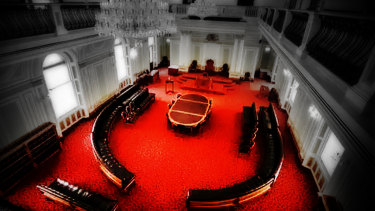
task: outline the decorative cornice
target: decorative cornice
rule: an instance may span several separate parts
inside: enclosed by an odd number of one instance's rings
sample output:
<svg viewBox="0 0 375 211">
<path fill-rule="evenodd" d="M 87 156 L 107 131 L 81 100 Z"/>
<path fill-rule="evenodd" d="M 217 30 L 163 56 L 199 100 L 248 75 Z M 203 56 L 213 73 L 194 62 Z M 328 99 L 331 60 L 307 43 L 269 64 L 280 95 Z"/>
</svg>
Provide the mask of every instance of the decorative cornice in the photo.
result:
<svg viewBox="0 0 375 211">
<path fill-rule="evenodd" d="M 82 36 L 74 39 L 70 39 L 59 41 L 37 46 L 18 50 L 4 53 L 0 55 L 0 64 L 1 66 L 10 64 L 19 63 L 19 62 L 36 58 L 49 52 L 53 52 L 58 51 L 69 48 L 85 45 L 96 42 L 100 40 L 108 39 L 112 37 L 104 38 L 100 37 L 96 34 L 90 34 L 92 35 Z"/>
</svg>

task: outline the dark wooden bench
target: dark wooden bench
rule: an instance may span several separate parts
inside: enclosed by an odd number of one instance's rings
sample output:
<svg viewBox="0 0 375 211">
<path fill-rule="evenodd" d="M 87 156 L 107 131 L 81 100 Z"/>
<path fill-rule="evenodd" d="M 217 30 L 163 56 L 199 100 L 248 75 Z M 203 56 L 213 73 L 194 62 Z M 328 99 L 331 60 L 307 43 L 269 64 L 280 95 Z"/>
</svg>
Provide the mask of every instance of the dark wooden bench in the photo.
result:
<svg viewBox="0 0 375 211">
<path fill-rule="evenodd" d="M 139 94 L 132 99 L 133 102 L 136 107 L 136 110 L 138 110 L 138 112 L 141 112 L 145 110 L 151 103 L 155 101 L 155 94 L 153 93 L 149 93 L 148 88 L 144 88 Z"/>
<path fill-rule="evenodd" d="M 64 204 L 70 206 L 75 209 L 85 210 L 92 211 L 113 211 L 117 209 L 118 205 L 117 201 L 109 199 L 99 194 L 93 193 L 78 187 L 70 184 L 58 178 L 49 185 L 50 186 L 38 185 L 37 187 L 46 197 L 53 200 Z"/>
<path fill-rule="evenodd" d="M 135 73 L 136 80 L 136 84 L 138 84 L 143 87 L 144 86 L 148 85 L 148 84 L 150 81 L 150 75 L 148 70 L 145 70 L 140 72 L 136 74 Z"/>
<path fill-rule="evenodd" d="M 266 193 L 272 186 L 276 180 L 282 165 L 283 159 L 283 151 L 282 140 L 279 128 L 272 126 L 276 126 L 275 122 L 272 123 L 271 120 L 277 122 L 276 117 L 269 117 L 275 114 L 272 105 L 268 107 L 261 107 L 259 113 L 259 119 L 261 123 L 261 132 L 264 137 L 264 141 L 265 149 L 263 162 L 258 170 L 256 175 L 243 182 L 235 184 L 230 187 L 210 190 L 189 189 L 187 200 L 187 207 L 193 207 L 210 208 L 221 207 L 236 206 L 262 194 Z M 249 124 L 252 121 L 248 121 Z"/>
<path fill-rule="evenodd" d="M 13 143 L 0 151 L 0 195 L 5 195 L 10 190 L 23 178 L 34 169 L 36 168 L 46 161 L 59 151 L 61 147 L 61 143 L 57 134 L 55 124 L 49 122 L 43 124 L 32 131 L 13 142 Z"/>
<path fill-rule="evenodd" d="M 122 102 L 122 104 L 124 107 L 124 112 L 122 115 L 126 122 L 130 122 L 130 123 L 134 122 L 139 115 L 153 102 L 155 101 L 155 94 L 153 93 L 149 93 L 148 88 L 144 88 L 140 90 L 139 90 L 128 99 Z"/>
<path fill-rule="evenodd" d="M 149 104 L 155 100 L 155 94 L 149 93 L 147 88 L 140 89 L 140 85 L 136 84 L 127 87 L 116 97 L 114 101 L 108 104 L 100 113 L 97 117 L 92 129 L 91 140 L 94 151 L 93 149 L 96 158 L 99 162 L 100 168 L 107 177 L 115 184 L 123 190 L 127 190 L 135 181 L 135 175 L 124 167 L 118 161 L 113 155 L 108 145 L 109 143 L 109 134 L 113 124 L 116 120 L 124 112 L 126 107 L 132 104 L 136 112 L 137 110 L 137 115 L 146 108 Z"/>
<path fill-rule="evenodd" d="M 139 85 L 135 84 L 125 88 L 118 96 L 101 111 L 97 117 L 96 121 L 94 123 L 91 136 L 91 140 L 94 150 L 93 150 L 96 158 L 99 162 L 100 168 L 107 177 L 121 189 L 126 190 L 134 183 L 135 179 L 135 175 L 122 166 L 112 154 L 112 153 L 108 146 L 109 142 L 109 135 L 112 125 L 120 115 L 124 108 L 121 102 L 132 96 L 139 90 Z"/>
<path fill-rule="evenodd" d="M 256 134 L 258 130 L 257 125 L 258 125 L 258 121 L 255 103 L 253 103 L 251 107 L 244 106 L 243 108 L 242 119 L 242 134 L 241 141 L 239 149 L 239 152 L 244 153 L 248 153 L 253 147 L 255 143 L 254 140 L 256 136 Z"/>
</svg>

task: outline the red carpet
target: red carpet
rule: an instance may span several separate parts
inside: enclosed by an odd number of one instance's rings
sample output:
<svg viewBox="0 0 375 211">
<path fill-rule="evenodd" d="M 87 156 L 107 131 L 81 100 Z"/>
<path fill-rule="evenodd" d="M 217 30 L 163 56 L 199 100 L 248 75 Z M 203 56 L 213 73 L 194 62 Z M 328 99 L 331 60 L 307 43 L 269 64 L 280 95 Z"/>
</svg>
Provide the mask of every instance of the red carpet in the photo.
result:
<svg viewBox="0 0 375 211">
<path fill-rule="evenodd" d="M 134 124 L 125 124 L 120 121 L 116 124 L 111 135 L 110 146 L 117 158 L 125 167 L 136 175 L 136 184 L 129 193 L 120 193 L 116 187 L 102 174 L 94 157 L 90 141 L 90 133 L 94 119 L 83 122 L 64 138 L 63 149 L 60 154 L 41 167 L 39 171 L 23 181 L 7 199 L 13 203 L 31 210 L 69 210 L 65 206 L 47 200 L 36 189 L 37 184 L 50 184 L 57 176 L 71 183 L 96 192 L 113 199 L 118 199 L 121 210 L 178 210 L 185 209 L 185 201 L 188 188 L 218 188 L 242 181 L 253 176 L 260 163 L 261 144 L 256 144 L 250 155 L 242 155 L 238 153 L 241 131 L 241 113 L 243 105 L 250 105 L 255 100 L 257 108 L 268 105 L 267 99 L 257 97 L 260 83 L 243 82 L 224 95 L 202 93 L 213 100 L 212 115 L 200 133 L 196 135 L 189 135 L 177 133 L 167 127 L 166 113 L 168 109 L 167 105 L 176 95 L 164 93 L 165 69 L 161 74 L 162 81 L 149 86 L 150 92 L 156 93 L 156 100 Z M 277 112 L 284 138 L 284 162 L 277 181 L 268 193 L 244 204 L 239 210 L 315 210 L 318 204 L 318 198 L 314 182 L 308 171 L 299 166 L 296 153 L 289 134 L 285 132 L 286 116 L 282 111 Z M 188 92 L 181 90 L 176 83 L 175 91 Z"/>
</svg>

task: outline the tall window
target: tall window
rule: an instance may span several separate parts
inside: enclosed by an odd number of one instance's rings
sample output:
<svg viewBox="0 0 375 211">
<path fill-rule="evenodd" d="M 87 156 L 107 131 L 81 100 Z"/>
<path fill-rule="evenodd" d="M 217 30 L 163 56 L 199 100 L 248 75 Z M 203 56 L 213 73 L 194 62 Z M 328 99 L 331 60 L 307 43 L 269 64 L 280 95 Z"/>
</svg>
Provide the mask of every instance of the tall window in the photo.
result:
<svg viewBox="0 0 375 211">
<path fill-rule="evenodd" d="M 114 48 L 115 55 L 116 65 L 118 80 L 121 81 L 126 77 L 129 75 L 130 71 L 129 62 L 130 64 L 129 57 L 129 51 L 128 46 L 125 46 L 125 50 L 124 52 L 124 47 L 120 39 L 117 38 L 115 41 Z"/>
<path fill-rule="evenodd" d="M 76 91 L 73 85 L 72 78 L 69 69 L 68 65 L 65 60 L 61 55 L 57 54 L 49 54 L 45 59 L 43 63 L 43 73 L 47 88 L 48 88 L 49 94 L 56 117 L 59 118 L 70 111 L 77 107 L 78 103 Z"/>
<path fill-rule="evenodd" d="M 333 132 L 331 132 L 328 137 L 328 139 L 326 144 L 321 155 L 321 158 L 330 176 L 332 175 L 343 154 L 345 150 L 344 148 L 338 139 Z"/>
<path fill-rule="evenodd" d="M 289 93 L 288 100 L 291 105 L 293 105 L 294 101 L 295 98 L 298 90 L 299 84 L 294 78 L 293 81 L 290 87 L 290 91 Z"/>
</svg>

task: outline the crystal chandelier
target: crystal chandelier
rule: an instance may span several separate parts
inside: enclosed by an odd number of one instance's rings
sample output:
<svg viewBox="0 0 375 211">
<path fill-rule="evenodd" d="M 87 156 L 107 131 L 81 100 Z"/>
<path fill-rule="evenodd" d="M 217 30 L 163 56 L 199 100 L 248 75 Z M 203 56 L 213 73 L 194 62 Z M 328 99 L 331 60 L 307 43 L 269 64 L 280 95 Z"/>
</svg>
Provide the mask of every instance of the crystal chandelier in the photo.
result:
<svg viewBox="0 0 375 211">
<path fill-rule="evenodd" d="M 218 9 L 215 3 L 214 4 L 214 0 L 197 0 L 189 6 L 187 14 L 197 16 L 202 18 L 210 16 L 217 16 L 218 14 Z"/>
<path fill-rule="evenodd" d="M 100 3 L 101 11 L 96 16 L 96 30 L 100 36 L 107 36 L 111 35 L 115 37 L 143 38 L 155 36 L 162 36 L 166 34 L 176 33 L 175 15 L 169 12 L 169 4 L 164 0 L 107 0 Z"/>
</svg>

